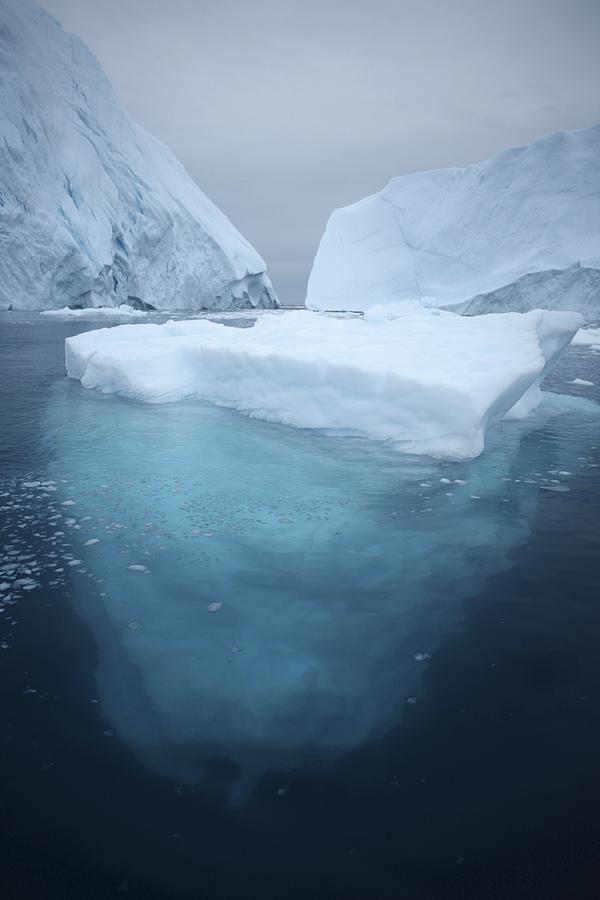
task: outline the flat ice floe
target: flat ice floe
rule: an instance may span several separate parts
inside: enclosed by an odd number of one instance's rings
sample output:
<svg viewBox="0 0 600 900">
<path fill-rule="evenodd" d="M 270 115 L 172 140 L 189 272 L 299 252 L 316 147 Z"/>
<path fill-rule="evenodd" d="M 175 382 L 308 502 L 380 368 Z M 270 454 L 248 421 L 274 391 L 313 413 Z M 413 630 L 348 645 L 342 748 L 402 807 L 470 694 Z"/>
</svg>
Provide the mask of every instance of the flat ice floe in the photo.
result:
<svg viewBox="0 0 600 900">
<path fill-rule="evenodd" d="M 134 318 L 143 317 L 148 314 L 146 311 L 135 308 L 127 304 L 122 304 L 115 307 L 103 307 L 75 308 L 65 307 L 54 310 L 42 310 L 39 314 L 47 316 L 63 317 L 84 318 L 107 318 L 123 317 Z"/>
<path fill-rule="evenodd" d="M 305 311 L 260 318 L 253 328 L 239 329 L 204 320 L 121 326 L 88 332 L 66 339 L 66 363 L 69 376 L 80 380 L 83 386 L 154 404 L 196 398 L 241 411 L 249 416 L 295 427 L 349 432 L 388 442 L 401 451 L 454 459 L 475 457 L 483 450 L 486 428 L 507 415 L 522 417 L 539 402 L 539 381 L 583 323 L 578 313 L 544 311 L 465 317 L 446 312 L 412 310 L 400 318 L 333 318 Z"/>
</svg>

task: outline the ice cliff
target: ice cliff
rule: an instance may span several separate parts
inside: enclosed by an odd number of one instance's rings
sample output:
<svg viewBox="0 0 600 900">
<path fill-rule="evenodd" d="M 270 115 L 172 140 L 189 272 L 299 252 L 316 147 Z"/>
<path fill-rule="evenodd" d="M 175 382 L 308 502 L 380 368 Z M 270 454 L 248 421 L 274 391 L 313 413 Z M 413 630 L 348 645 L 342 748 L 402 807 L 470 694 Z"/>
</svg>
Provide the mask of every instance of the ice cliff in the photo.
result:
<svg viewBox="0 0 600 900">
<path fill-rule="evenodd" d="M 465 313 L 524 311 L 539 308 L 579 310 L 589 322 L 600 317 L 600 125 L 590 128 L 553 134 L 526 147 L 508 150 L 490 160 L 463 168 L 449 168 L 412 174 L 392 179 L 382 191 L 332 214 L 317 253 L 308 286 L 307 306 L 319 310 L 366 310 L 375 304 L 417 299 L 439 306 L 453 306 Z"/>
<path fill-rule="evenodd" d="M 28 0 L 0 0 L 0 309 L 41 309 L 71 306 L 114 306 L 124 303 L 137 307 L 229 309 L 278 306 L 263 260 L 231 224 L 222 212 L 204 195 L 168 149 L 136 124 L 122 107 L 96 59 L 78 38 L 65 32 L 53 17 Z"/>
</svg>

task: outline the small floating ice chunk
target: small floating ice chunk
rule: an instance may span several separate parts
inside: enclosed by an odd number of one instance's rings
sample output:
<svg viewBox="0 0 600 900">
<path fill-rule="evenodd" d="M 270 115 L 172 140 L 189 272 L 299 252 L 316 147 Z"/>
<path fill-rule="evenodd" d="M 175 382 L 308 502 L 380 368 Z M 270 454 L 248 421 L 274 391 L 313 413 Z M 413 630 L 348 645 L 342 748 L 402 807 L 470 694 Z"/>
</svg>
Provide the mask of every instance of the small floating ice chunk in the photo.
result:
<svg viewBox="0 0 600 900">
<path fill-rule="evenodd" d="M 129 570 L 139 572 L 144 572 L 148 571 L 146 566 L 141 564 L 130 564 L 128 567 Z"/>
<path fill-rule="evenodd" d="M 579 378 L 575 378 L 569 382 L 571 384 L 581 386 L 594 386 L 594 382 L 584 379 Z"/>
<path fill-rule="evenodd" d="M 217 601 L 213 602 L 211 602 L 207 607 L 207 611 L 210 613 L 215 613 L 219 611 L 222 607 L 222 603 Z"/>
<path fill-rule="evenodd" d="M 413 658 L 418 662 L 425 661 L 431 658 L 430 654 L 426 652 L 419 652 L 415 653 Z"/>
<path fill-rule="evenodd" d="M 76 505 L 75 501 L 69 499 L 69 500 L 62 501 L 61 505 L 66 507 L 67 506 L 72 506 Z"/>
<path fill-rule="evenodd" d="M 92 538 L 86 541 L 85 540 L 84 546 L 91 546 L 99 542 L 99 538 Z"/>
</svg>

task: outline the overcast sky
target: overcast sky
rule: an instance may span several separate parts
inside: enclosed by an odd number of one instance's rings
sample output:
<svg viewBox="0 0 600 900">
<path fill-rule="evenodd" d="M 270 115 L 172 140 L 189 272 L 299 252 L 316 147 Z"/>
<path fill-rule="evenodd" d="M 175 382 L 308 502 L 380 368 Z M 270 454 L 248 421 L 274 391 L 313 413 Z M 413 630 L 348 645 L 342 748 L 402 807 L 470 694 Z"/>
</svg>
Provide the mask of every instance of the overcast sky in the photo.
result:
<svg viewBox="0 0 600 900">
<path fill-rule="evenodd" d="M 390 177 L 426 168 L 470 163 L 556 130 L 589 126 L 600 121 L 600 0 L 271 0 L 40 0 L 70 30 L 80 35 L 99 59 L 127 109 L 140 124 L 168 144 L 201 187 L 263 255 L 281 300 L 302 303 L 311 263 L 330 211 L 380 189 Z"/>
</svg>

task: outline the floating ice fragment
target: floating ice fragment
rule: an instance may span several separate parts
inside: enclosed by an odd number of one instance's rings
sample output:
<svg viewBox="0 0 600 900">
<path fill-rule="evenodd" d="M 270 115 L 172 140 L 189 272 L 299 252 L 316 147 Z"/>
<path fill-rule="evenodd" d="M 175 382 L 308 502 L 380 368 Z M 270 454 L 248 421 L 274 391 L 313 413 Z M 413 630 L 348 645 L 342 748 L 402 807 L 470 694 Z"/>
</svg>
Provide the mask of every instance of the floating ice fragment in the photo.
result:
<svg viewBox="0 0 600 900">
<path fill-rule="evenodd" d="M 99 538 L 92 538 L 86 541 L 85 540 L 84 546 L 90 546 L 95 544 L 99 542 Z"/>
<path fill-rule="evenodd" d="M 418 652 L 414 654 L 414 659 L 417 661 L 425 661 L 431 658 L 430 654 L 426 652 Z"/>
<path fill-rule="evenodd" d="M 128 566 L 129 570 L 139 572 L 145 572 L 147 571 L 147 567 L 145 565 L 139 564 L 131 564 Z"/>
<path fill-rule="evenodd" d="M 215 613 L 219 611 L 222 607 L 222 603 L 218 602 L 214 601 L 216 602 L 211 602 L 207 607 L 207 611 L 210 613 Z"/>
</svg>

